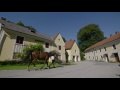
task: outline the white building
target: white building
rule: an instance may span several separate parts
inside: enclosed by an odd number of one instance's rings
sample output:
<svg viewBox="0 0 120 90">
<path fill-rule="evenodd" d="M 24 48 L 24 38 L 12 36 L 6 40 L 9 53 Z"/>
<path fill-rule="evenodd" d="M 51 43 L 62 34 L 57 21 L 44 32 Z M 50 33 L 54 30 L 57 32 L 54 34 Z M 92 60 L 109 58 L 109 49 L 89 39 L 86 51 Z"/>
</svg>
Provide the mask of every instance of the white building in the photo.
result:
<svg viewBox="0 0 120 90">
<path fill-rule="evenodd" d="M 110 37 L 99 42 L 91 46 L 85 50 L 85 56 L 86 60 L 100 60 L 104 61 L 109 62 L 109 61 L 120 62 L 120 32 L 116 32 L 115 35 L 110 35 Z"/>
</svg>

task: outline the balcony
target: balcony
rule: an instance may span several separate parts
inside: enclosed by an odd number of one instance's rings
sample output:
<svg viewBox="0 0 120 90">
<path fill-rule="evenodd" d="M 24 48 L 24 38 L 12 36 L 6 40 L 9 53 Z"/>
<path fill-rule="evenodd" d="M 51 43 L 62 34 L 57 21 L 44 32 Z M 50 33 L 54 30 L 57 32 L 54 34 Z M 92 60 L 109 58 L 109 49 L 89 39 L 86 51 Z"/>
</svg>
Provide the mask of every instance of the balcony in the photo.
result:
<svg viewBox="0 0 120 90">
<path fill-rule="evenodd" d="M 27 45 L 19 44 L 15 44 L 14 49 L 14 53 L 21 53 L 23 50 Z"/>
</svg>

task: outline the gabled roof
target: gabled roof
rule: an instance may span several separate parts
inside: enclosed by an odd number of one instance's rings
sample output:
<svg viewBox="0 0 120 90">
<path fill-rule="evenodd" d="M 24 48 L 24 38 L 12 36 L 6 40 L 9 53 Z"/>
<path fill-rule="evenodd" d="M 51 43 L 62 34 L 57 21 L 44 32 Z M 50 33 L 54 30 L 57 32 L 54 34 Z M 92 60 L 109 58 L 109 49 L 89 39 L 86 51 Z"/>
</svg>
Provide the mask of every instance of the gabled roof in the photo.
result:
<svg viewBox="0 0 120 90">
<path fill-rule="evenodd" d="M 116 34 L 110 37 L 99 42 L 91 46 L 84 51 L 86 51 L 97 47 L 110 42 L 116 40 L 120 38 L 120 32 L 117 32 Z"/>
<path fill-rule="evenodd" d="M 1 26 L 7 29 L 12 30 L 18 32 L 19 32 L 30 35 L 37 37 L 38 37 L 52 41 L 53 41 L 51 36 L 37 32 L 35 33 L 31 32 L 31 30 L 27 28 L 20 26 L 10 22 L 8 22 L 4 20 L 1 20 L 0 18 L 0 23 L 3 25 Z"/>
<path fill-rule="evenodd" d="M 71 49 L 73 45 L 75 42 L 75 40 L 70 40 L 66 42 L 65 43 L 65 49 L 67 50 Z"/>
<path fill-rule="evenodd" d="M 56 39 L 59 34 L 60 33 L 53 35 L 52 38 L 54 41 Z"/>
</svg>

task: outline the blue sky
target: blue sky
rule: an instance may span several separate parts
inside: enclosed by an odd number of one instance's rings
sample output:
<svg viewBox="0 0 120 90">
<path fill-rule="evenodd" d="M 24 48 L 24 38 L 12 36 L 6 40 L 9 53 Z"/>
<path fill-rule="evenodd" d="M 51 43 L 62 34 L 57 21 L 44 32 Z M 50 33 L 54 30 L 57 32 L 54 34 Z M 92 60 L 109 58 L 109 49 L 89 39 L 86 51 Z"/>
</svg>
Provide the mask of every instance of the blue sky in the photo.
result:
<svg viewBox="0 0 120 90">
<path fill-rule="evenodd" d="M 10 21 L 17 23 L 18 21 L 22 21 L 26 26 L 33 26 L 39 32 L 49 35 L 54 35 L 58 33 L 59 33 L 67 40 L 68 40 L 72 39 L 77 41 L 77 33 L 80 29 L 89 24 L 95 24 L 99 25 L 99 28 L 104 32 L 104 36 L 107 37 L 109 37 L 110 34 L 115 34 L 116 31 L 120 32 L 120 12 L 0 12 L 0 17 L 4 17 L 6 18 Z"/>
</svg>

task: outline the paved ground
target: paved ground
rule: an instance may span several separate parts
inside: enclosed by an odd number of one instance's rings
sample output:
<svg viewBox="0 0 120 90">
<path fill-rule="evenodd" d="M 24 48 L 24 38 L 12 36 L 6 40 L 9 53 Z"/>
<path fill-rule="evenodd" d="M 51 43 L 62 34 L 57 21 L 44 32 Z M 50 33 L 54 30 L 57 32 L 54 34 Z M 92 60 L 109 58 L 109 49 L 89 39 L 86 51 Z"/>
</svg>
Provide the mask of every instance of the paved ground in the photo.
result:
<svg viewBox="0 0 120 90">
<path fill-rule="evenodd" d="M 33 70 L 29 71 L 25 70 L 1 70 L 0 73 L 0 78 L 120 78 L 120 66 L 118 66 L 118 63 L 113 63 L 101 62 L 85 61 L 83 62 L 77 62 L 76 65 L 69 65 L 62 67 L 54 68 L 50 69 L 36 70 L 38 71 Z"/>
</svg>

